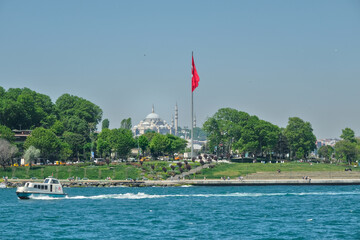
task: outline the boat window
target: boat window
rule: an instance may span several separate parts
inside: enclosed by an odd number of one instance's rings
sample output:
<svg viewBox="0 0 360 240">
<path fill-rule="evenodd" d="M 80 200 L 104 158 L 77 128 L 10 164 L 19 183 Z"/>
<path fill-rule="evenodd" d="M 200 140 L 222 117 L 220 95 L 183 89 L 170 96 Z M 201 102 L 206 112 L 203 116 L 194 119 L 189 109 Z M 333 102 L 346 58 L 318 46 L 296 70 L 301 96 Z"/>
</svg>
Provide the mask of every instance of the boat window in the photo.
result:
<svg viewBox="0 0 360 240">
<path fill-rule="evenodd" d="M 48 183 L 49 181 L 49 179 L 45 179 L 44 183 Z"/>
<path fill-rule="evenodd" d="M 46 184 L 45 186 L 45 190 L 48 190 L 48 186 Z"/>
<path fill-rule="evenodd" d="M 37 188 L 37 185 L 34 185 L 34 188 Z"/>
<path fill-rule="evenodd" d="M 41 185 L 41 189 L 44 189 L 44 185 Z"/>
<path fill-rule="evenodd" d="M 57 184 L 59 184 L 58 180 L 52 180 L 52 183 Z"/>
<path fill-rule="evenodd" d="M 29 187 L 29 183 L 27 183 L 26 182 L 25 187 Z"/>
</svg>

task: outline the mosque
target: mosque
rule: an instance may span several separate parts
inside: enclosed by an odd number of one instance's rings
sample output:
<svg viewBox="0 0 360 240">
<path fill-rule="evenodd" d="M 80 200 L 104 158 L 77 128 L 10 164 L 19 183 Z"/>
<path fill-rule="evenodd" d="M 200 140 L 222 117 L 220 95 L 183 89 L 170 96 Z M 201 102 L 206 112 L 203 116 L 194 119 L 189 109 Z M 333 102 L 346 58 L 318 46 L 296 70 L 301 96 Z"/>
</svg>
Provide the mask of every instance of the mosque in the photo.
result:
<svg viewBox="0 0 360 240">
<path fill-rule="evenodd" d="M 139 136 L 147 132 L 148 131 L 153 131 L 162 134 L 169 134 L 178 135 L 178 107 L 176 103 L 175 110 L 175 118 L 172 118 L 172 121 L 170 126 L 166 121 L 161 119 L 159 115 L 155 113 L 154 109 L 154 105 L 152 108 L 152 112 L 146 116 L 144 120 L 140 121 L 140 123 L 134 126 L 132 129 L 134 136 Z"/>
</svg>

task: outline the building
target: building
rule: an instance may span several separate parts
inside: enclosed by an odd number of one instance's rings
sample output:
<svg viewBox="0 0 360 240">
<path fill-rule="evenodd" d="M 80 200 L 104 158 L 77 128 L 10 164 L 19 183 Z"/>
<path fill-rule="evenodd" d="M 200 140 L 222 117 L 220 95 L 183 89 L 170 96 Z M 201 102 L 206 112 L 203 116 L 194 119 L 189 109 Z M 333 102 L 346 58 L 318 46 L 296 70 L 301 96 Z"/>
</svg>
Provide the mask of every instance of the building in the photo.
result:
<svg viewBox="0 0 360 240">
<path fill-rule="evenodd" d="M 176 134 L 177 127 L 178 121 L 178 117 L 177 106 L 176 104 L 175 111 L 175 124 L 174 126 L 174 121 L 172 118 L 172 123 L 171 125 L 166 122 L 166 121 L 161 119 L 159 115 L 155 113 L 154 109 L 154 105 L 152 108 L 152 112 L 146 116 L 144 120 L 140 121 L 140 123 L 134 126 L 132 129 L 134 136 L 139 136 L 147 132 L 148 131 L 153 131 L 162 134 Z"/>
</svg>

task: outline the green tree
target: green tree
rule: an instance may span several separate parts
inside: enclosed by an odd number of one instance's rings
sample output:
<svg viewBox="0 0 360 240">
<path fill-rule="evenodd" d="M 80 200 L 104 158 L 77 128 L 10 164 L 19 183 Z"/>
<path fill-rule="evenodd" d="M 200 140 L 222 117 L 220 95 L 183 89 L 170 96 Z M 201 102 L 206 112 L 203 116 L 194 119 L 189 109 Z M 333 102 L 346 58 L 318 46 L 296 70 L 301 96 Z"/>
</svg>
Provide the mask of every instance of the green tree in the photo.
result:
<svg viewBox="0 0 360 240">
<path fill-rule="evenodd" d="M 68 94 L 64 94 L 58 98 L 55 104 L 55 107 L 61 121 L 64 122 L 65 130 L 67 131 L 85 135 L 88 140 L 90 131 L 94 131 L 95 126 L 100 122 L 102 115 L 102 110 L 98 106 L 87 100 L 79 97 Z"/>
<path fill-rule="evenodd" d="M 0 138 L 2 138 L 8 140 L 10 142 L 14 142 L 15 140 L 15 136 L 14 132 L 11 131 L 11 129 L 3 125 L 0 125 Z"/>
<path fill-rule="evenodd" d="M 111 152 L 111 142 L 110 144 L 111 138 L 111 130 L 107 128 L 103 128 L 101 132 L 98 136 L 97 141 L 97 153 L 102 157 L 110 156 Z"/>
<path fill-rule="evenodd" d="M 323 145 L 325 146 L 321 146 L 318 150 L 318 154 L 320 157 L 324 157 L 326 161 L 327 160 L 330 160 L 331 157 L 334 152 L 334 148 L 328 145 Z"/>
<path fill-rule="evenodd" d="M 290 152 L 290 157 L 294 158 L 295 156 L 299 158 L 300 157 L 307 157 L 310 153 L 312 151 L 316 148 L 315 141 L 316 143 L 316 138 L 314 134 L 313 135 L 313 130 L 309 122 L 305 122 L 301 119 L 297 117 L 289 118 L 288 124 L 285 130 L 284 129 L 284 134 L 288 140 Z"/>
<path fill-rule="evenodd" d="M 359 153 L 357 146 L 357 144 L 348 140 L 344 140 L 337 142 L 335 145 L 335 156 L 338 160 L 342 160 L 346 162 L 350 165 L 353 160 L 354 162 L 357 158 Z"/>
<path fill-rule="evenodd" d="M 230 153 L 234 143 L 238 141 L 241 137 L 242 132 L 244 127 L 247 123 L 250 118 L 250 115 L 244 112 L 238 111 L 234 109 L 228 108 L 222 108 L 215 113 L 213 117 L 207 119 L 203 126 L 204 130 L 208 136 L 209 146 L 212 150 L 219 149 L 220 146 L 224 154 Z"/>
<path fill-rule="evenodd" d="M 143 154 L 144 156 L 149 145 L 149 141 L 147 137 L 144 135 L 142 135 L 138 137 L 138 143 L 140 148 L 141 148 Z"/>
<path fill-rule="evenodd" d="M 157 133 L 151 140 L 149 144 L 150 151 L 151 151 L 154 156 L 158 156 L 163 155 L 168 148 L 170 144 L 170 140 L 164 135 Z"/>
<path fill-rule="evenodd" d="M 110 128 L 109 127 L 109 120 L 108 119 L 104 119 L 102 122 L 102 129 Z"/>
<path fill-rule="evenodd" d="M 50 129 L 58 136 L 61 136 L 64 132 L 65 130 L 64 123 L 58 120 L 56 121 L 55 121 L 53 125 L 52 125 Z"/>
<path fill-rule="evenodd" d="M 41 151 L 41 155 L 47 158 L 55 158 L 58 154 L 61 149 L 61 142 L 57 137 L 51 130 L 40 127 L 38 128 L 34 129 L 31 134 L 26 140 L 24 144 L 25 149 L 26 148 L 30 148 L 28 147 L 33 146 Z"/>
<path fill-rule="evenodd" d="M 121 158 L 126 159 L 130 153 L 132 148 L 134 147 L 134 141 L 131 130 L 125 129 L 119 128 L 121 129 L 113 129 L 111 130 L 110 139 L 110 145 L 112 148 Z"/>
<path fill-rule="evenodd" d="M 351 162 L 357 160 L 357 159 L 359 155 L 359 148 L 360 144 L 358 142 L 355 138 L 355 134 L 353 130 L 349 128 L 346 128 L 342 130 L 342 135 L 340 136 L 343 140 L 340 141 L 335 144 L 335 155 L 338 160 L 342 160 L 347 162 L 350 166 Z"/>
<path fill-rule="evenodd" d="M 169 155 L 171 155 L 174 159 L 174 153 L 181 151 L 184 151 L 187 145 L 187 141 L 179 137 L 169 134 L 167 134 L 166 137 L 168 138 L 169 142 L 168 148 L 166 150 Z"/>
<path fill-rule="evenodd" d="M 349 141 L 353 143 L 356 142 L 355 135 L 354 131 L 353 130 L 349 128 L 346 128 L 342 130 L 342 135 L 339 137 L 342 138 L 344 140 L 345 140 Z"/>
<path fill-rule="evenodd" d="M 11 88 L 6 92 L 2 92 L 2 97 L 0 101 L 0 123 L 12 129 L 22 128 L 23 129 L 32 129 L 36 127 L 42 126 L 49 123 L 49 121 L 51 125 L 51 119 L 54 120 L 51 116 L 54 110 L 54 106 L 49 96 L 42 94 L 37 93 L 27 88 L 20 89 L 18 88 Z"/>
<path fill-rule="evenodd" d="M 281 159 L 285 159 L 285 156 L 290 153 L 288 141 L 284 133 L 285 129 L 283 128 L 281 128 L 277 143 L 276 143 L 274 151 L 279 158 Z"/>
<path fill-rule="evenodd" d="M 69 144 L 65 142 L 60 142 L 60 151 L 58 156 L 60 160 L 64 161 L 68 160 L 73 153 Z"/>
<path fill-rule="evenodd" d="M 129 119 L 124 119 L 121 121 L 121 125 L 120 128 L 124 129 L 128 129 L 129 131 L 132 127 L 132 123 L 131 118 L 127 118 Z"/>
<path fill-rule="evenodd" d="M 111 147 L 109 142 L 108 141 L 101 138 L 97 140 L 97 150 L 98 154 L 102 157 L 105 157 L 110 156 L 111 152 Z"/>
<path fill-rule="evenodd" d="M 74 159 L 76 157 L 78 160 L 79 162 L 79 155 L 81 150 L 83 150 L 83 147 L 85 143 L 85 139 L 83 135 L 76 133 L 68 132 L 64 132 L 63 137 L 64 142 L 66 142 L 69 146 L 72 151 Z"/>
</svg>

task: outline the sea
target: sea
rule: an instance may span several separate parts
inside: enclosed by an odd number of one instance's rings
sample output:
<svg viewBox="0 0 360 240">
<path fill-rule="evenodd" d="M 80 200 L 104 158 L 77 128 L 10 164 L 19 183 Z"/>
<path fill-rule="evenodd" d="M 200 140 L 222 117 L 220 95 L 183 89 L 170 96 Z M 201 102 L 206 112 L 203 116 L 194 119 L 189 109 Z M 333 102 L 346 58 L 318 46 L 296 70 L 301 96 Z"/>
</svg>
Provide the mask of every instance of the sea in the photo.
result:
<svg viewBox="0 0 360 240">
<path fill-rule="evenodd" d="M 21 200 L 16 197 L 16 189 L 0 189 L 0 239 L 328 239 L 360 239 L 360 186 L 350 185 L 348 186 L 250 186 L 228 187 L 196 187 L 192 186 L 174 187 L 148 187 L 136 188 L 126 187 L 92 188 L 64 188 L 69 197 L 63 198 L 38 197 L 28 200 Z"/>
</svg>

